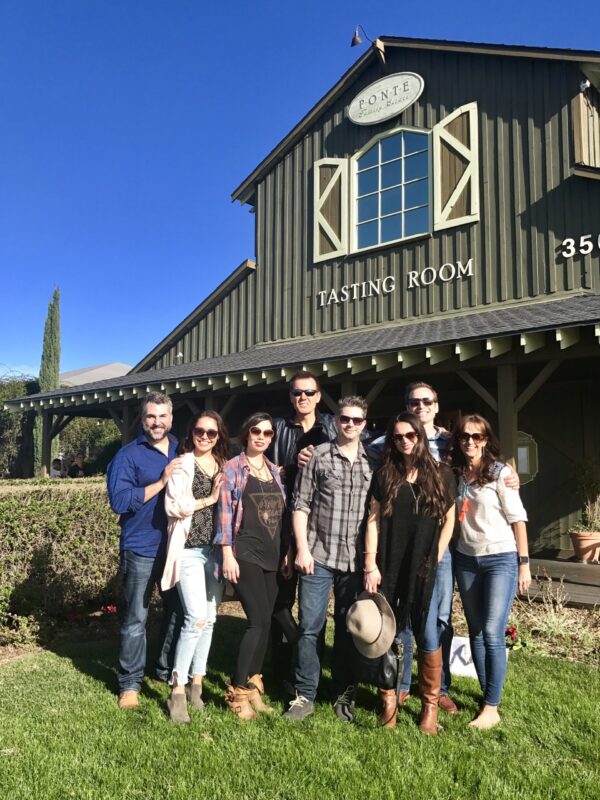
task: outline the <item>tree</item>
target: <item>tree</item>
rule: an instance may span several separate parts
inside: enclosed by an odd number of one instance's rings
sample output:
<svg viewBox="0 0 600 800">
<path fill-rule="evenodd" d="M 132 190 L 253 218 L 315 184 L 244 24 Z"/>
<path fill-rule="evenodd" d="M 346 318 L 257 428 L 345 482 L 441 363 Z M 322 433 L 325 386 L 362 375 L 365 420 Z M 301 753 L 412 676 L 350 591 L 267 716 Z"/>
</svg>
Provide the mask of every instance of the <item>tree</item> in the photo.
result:
<svg viewBox="0 0 600 800">
<path fill-rule="evenodd" d="M 32 436 L 34 423 L 34 412 L 27 411 L 20 413 L 2 410 L 4 401 L 12 399 L 36 392 L 38 388 L 37 380 L 29 377 L 12 373 L 0 376 L 0 478 L 8 477 L 17 478 L 30 477 L 33 470 Z"/>
<path fill-rule="evenodd" d="M 60 360 L 60 290 L 55 287 L 52 299 L 49 303 L 44 332 L 43 347 L 40 366 L 39 379 L 40 392 L 47 392 L 59 388 Z M 39 413 L 36 421 L 34 441 L 35 445 L 35 471 L 38 475 L 41 469 L 42 437 L 42 419 Z"/>
</svg>

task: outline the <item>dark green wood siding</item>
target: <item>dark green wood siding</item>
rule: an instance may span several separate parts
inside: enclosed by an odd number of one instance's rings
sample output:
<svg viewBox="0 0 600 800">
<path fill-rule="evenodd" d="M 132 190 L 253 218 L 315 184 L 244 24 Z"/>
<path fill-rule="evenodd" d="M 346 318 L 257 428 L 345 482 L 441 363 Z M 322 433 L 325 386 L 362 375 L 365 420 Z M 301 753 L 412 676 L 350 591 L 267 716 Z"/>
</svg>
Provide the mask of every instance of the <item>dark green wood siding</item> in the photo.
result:
<svg viewBox="0 0 600 800">
<path fill-rule="evenodd" d="M 537 297 L 599 288 L 598 246 L 591 255 L 568 260 L 559 256 L 560 244 L 565 237 L 600 233 L 600 182 L 570 175 L 573 166 L 571 100 L 578 91 L 581 75 L 577 64 L 560 61 L 419 50 L 390 50 L 388 72 L 415 71 L 424 77 L 426 87 L 420 99 L 397 118 L 376 126 L 358 127 L 345 118 L 345 107 L 360 90 L 382 76 L 378 64 L 363 73 L 351 89 L 325 112 L 317 122 L 256 186 L 257 310 L 254 329 L 256 341 L 271 341 L 343 330 L 358 326 L 397 322 L 458 311 L 485 308 L 508 302 L 526 302 Z M 478 102 L 481 221 L 438 232 L 429 237 L 313 264 L 313 164 L 319 158 L 352 156 L 374 136 L 399 125 L 429 129 L 462 104 Z M 383 278 L 388 274 L 396 277 L 396 290 L 392 294 L 319 308 L 317 296 L 321 290 L 340 289 L 341 285 Z M 460 261 L 464 264 L 473 257 L 473 278 L 407 289 L 407 272 Z"/>
</svg>

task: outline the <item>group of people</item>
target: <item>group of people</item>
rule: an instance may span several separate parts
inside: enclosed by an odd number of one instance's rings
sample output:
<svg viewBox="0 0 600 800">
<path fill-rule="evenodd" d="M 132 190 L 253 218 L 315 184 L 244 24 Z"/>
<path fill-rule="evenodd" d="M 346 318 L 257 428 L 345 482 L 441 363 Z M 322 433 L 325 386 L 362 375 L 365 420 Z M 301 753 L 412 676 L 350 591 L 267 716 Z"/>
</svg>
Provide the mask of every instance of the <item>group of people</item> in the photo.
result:
<svg viewBox="0 0 600 800">
<path fill-rule="evenodd" d="M 316 375 L 301 370 L 290 380 L 291 417 L 274 419 L 266 412 L 250 414 L 237 435 L 243 451 L 230 459 L 229 434 L 219 414 L 208 410 L 195 414 L 180 445 L 171 434 L 172 406 L 168 396 L 150 392 L 141 407 L 142 435 L 119 451 L 107 470 L 111 508 L 121 515 L 121 572 L 123 580 L 119 661 L 119 706 L 136 707 L 146 662 L 145 629 L 151 590 L 158 582 L 165 609 L 156 677 L 170 680 L 169 714 L 175 722 L 190 722 L 188 707 L 203 708 L 202 688 L 218 609 L 226 580 L 233 585 L 248 620 L 225 693 L 226 705 L 243 720 L 273 710 L 265 703 L 262 669 L 270 638 L 274 678 L 293 695 L 284 717 L 300 721 L 313 713 L 320 679 L 329 596 L 334 595 L 333 708 L 339 720 L 350 722 L 355 718 L 356 654 L 389 647 L 388 633 L 404 644 L 404 669 L 399 690 L 380 687 L 382 726 L 395 727 L 398 709 L 410 694 L 413 635 L 418 647 L 418 683 L 421 699 L 420 730 L 436 735 L 438 707 L 453 715 L 459 710 L 449 695 L 452 598 L 456 575 L 469 630 L 473 657 L 483 694 L 481 709 L 470 725 L 481 728 L 495 727 L 506 668 L 504 631 L 514 594 L 530 585 L 525 512 L 518 493 L 518 476 L 500 460 L 499 444 L 487 420 L 474 414 L 461 418 L 451 435 L 434 424 L 439 409 L 436 391 L 426 383 L 412 383 L 406 391 L 406 409 L 391 419 L 384 437 L 369 441 L 366 400 L 355 395 L 340 399 L 336 415 L 319 413 L 320 389 Z M 297 593 L 298 625 L 292 615 Z"/>
</svg>

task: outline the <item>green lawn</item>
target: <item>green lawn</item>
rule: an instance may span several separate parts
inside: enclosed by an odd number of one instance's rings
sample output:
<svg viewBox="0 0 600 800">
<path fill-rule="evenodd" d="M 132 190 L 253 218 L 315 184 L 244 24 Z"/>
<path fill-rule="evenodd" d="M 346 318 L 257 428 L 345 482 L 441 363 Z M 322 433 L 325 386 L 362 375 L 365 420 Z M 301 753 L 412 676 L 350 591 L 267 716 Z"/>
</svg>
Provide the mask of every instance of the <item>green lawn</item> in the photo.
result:
<svg viewBox="0 0 600 800">
<path fill-rule="evenodd" d="M 395 732 L 376 728 L 374 691 L 363 689 L 359 694 L 357 720 L 351 727 L 337 721 L 330 706 L 321 703 L 315 716 L 300 724 L 281 719 L 279 713 L 242 724 L 222 705 L 222 687 L 244 622 L 230 617 L 220 617 L 206 693 L 211 704 L 205 713 L 194 713 L 190 726 L 174 726 L 165 714 L 166 686 L 145 681 L 139 710 L 120 712 L 115 697 L 115 640 L 74 644 L 0 663 L 0 783 L 3 798 L 78 798 L 148 798 L 264 800 L 351 798 L 370 800 L 461 798 L 573 798 L 589 800 L 600 797 L 600 678 L 598 669 L 523 652 L 511 653 L 501 727 L 486 733 L 466 728 L 477 707 L 478 689 L 472 680 L 456 679 L 454 695 L 463 710 L 456 718 L 443 717 L 444 732 L 434 739 L 421 735 L 414 724 L 420 703 L 413 698 L 400 716 Z M 282 703 L 274 698 L 278 713 Z"/>
</svg>

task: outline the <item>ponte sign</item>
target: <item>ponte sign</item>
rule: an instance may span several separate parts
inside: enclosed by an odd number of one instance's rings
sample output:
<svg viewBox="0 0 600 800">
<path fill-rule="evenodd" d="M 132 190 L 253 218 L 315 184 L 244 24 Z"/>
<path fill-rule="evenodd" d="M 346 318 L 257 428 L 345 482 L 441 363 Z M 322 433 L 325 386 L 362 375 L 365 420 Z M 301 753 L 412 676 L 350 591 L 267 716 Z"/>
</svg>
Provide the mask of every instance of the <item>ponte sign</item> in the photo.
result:
<svg viewBox="0 0 600 800">
<path fill-rule="evenodd" d="M 424 88 L 424 79 L 419 75 L 412 72 L 402 72 L 387 76 L 371 84 L 361 91 L 350 103 L 348 114 L 352 122 L 359 125 L 370 125 L 384 121 L 400 114 L 420 97 Z"/>
</svg>

